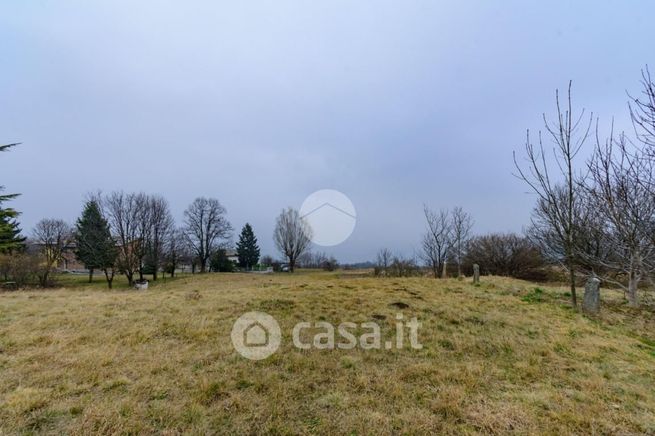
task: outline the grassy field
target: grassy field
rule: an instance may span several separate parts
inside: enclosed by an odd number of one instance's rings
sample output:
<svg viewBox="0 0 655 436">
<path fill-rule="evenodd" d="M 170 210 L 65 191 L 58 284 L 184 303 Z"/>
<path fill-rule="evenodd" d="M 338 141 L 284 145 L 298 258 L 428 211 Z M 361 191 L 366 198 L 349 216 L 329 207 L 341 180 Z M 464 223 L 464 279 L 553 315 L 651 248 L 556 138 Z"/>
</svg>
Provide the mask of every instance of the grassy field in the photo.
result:
<svg viewBox="0 0 655 436">
<path fill-rule="evenodd" d="M 623 305 L 619 294 L 604 292 L 605 304 L 601 318 L 593 320 L 571 310 L 563 289 L 541 287 L 521 281 L 484 277 L 481 287 L 459 280 L 371 278 L 354 273 L 299 273 L 292 275 L 209 274 L 161 282 L 148 291 L 106 290 L 100 282 L 88 287 L 80 277 L 66 277 L 67 289 L 0 293 L 0 434 L 29 433 L 185 433 L 360 434 L 485 433 L 616 434 L 655 433 L 655 317 L 651 308 L 632 312 Z M 300 321 L 356 322 L 377 321 L 385 338 L 393 336 L 396 313 L 421 320 L 419 337 L 424 349 L 376 350 L 298 350 L 290 341 L 292 326 Z M 284 336 L 279 352 L 263 361 L 248 361 L 236 353 L 229 338 L 232 324 L 244 311 L 266 311 L 279 321 Z"/>
</svg>

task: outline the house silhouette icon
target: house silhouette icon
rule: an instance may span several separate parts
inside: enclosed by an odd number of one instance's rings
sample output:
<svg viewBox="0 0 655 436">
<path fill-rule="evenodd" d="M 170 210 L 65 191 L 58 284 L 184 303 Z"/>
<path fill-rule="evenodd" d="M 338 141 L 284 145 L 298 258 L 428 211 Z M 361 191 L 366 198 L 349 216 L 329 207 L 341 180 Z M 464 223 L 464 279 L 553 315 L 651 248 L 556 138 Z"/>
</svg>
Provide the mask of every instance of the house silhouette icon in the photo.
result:
<svg viewBox="0 0 655 436">
<path fill-rule="evenodd" d="M 268 345 L 269 341 L 269 332 L 260 322 L 256 321 L 247 327 L 243 332 L 244 338 L 243 342 L 245 346 L 250 347 L 264 347 Z"/>
</svg>

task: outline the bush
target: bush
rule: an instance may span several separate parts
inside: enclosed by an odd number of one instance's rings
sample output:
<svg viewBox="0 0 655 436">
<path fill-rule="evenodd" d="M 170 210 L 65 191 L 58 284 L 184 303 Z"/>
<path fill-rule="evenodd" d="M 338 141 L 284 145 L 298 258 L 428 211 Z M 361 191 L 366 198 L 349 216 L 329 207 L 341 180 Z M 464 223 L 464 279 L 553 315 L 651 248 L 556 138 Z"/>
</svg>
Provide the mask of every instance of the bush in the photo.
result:
<svg viewBox="0 0 655 436">
<path fill-rule="evenodd" d="M 224 249 L 219 249 L 212 256 L 210 260 L 210 265 L 211 271 L 216 272 L 235 272 L 235 266 L 233 262 L 228 258 Z"/>
<path fill-rule="evenodd" d="M 322 262 L 321 264 L 321 268 L 326 271 L 335 271 L 338 267 L 339 266 L 338 262 L 334 257 L 330 257 Z"/>
<path fill-rule="evenodd" d="M 0 258 L 0 271 L 3 281 L 10 281 L 15 282 L 17 287 L 23 287 L 38 283 L 40 278 L 44 275 L 45 269 L 45 264 L 41 255 L 26 253 L 19 253 L 11 255 L 2 255 Z M 51 285 L 50 281 L 47 285 Z"/>
<path fill-rule="evenodd" d="M 402 277 L 408 277 L 422 275 L 419 267 L 414 259 L 407 259 L 400 257 L 394 257 L 388 267 L 386 267 L 379 265 L 374 268 L 374 274 L 377 276 Z"/>
<path fill-rule="evenodd" d="M 548 279 L 548 273 L 546 269 L 546 263 L 538 247 L 527 238 L 516 234 L 490 234 L 474 238 L 470 241 L 468 251 L 464 263 L 465 272 L 472 275 L 472 265 L 477 263 L 480 267 L 481 273 L 502 276 L 509 276 L 522 279 L 539 281 Z"/>
</svg>

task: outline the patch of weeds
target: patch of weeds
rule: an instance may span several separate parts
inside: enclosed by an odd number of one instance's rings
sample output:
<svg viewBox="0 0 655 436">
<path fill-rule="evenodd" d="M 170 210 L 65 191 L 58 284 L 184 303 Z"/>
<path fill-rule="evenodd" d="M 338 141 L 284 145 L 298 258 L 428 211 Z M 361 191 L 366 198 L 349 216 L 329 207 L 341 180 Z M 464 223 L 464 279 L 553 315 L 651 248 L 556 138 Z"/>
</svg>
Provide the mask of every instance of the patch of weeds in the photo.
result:
<svg viewBox="0 0 655 436">
<path fill-rule="evenodd" d="M 208 385 L 201 391 L 201 395 L 200 402 L 205 405 L 209 405 L 214 402 L 223 398 L 227 397 L 229 394 L 223 389 L 223 385 L 218 382 L 213 382 Z"/>
<path fill-rule="evenodd" d="M 447 350 L 455 350 L 455 346 L 450 340 L 444 339 L 440 339 L 442 340 L 438 340 L 438 344 L 443 348 Z"/>
<path fill-rule="evenodd" d="M 349 356 L 345 356 L 340 359 L 341 368 L 350 369 L 355 367 L 356 360 Z"/>
<path fill-rule="evenodd" d="M 638 340 L 644 344 L 649 346 L 655 348 L 655 340 L 650 339 L 645 337 L 639 337 Z"/>
<path fill-rule="evenodd" d="M 203 413 L 202 409 L 196 405 L 193 404 L 184 409 L 182 416 L 183 423 L 190 424 L 198 423 L 202 419 Z"/>
<path fill-rule="evenodd" d="M 308 429 L 313 431 L 317 429 L 321 423 L 321 419 L 318 417 L 313 417 L 307 418 L 306 423 Z"/>
<path fill-rule="evenodd" d="M 244 379 L 240 379 L 236 384 L 236 388 L 240 390 L 243 390 L 248 388 L 254 385 L 254 383 Z"/>
<path fill-rule="evenodd" d="M 570 348 L 567 346 L 561 343 L 556 343 L 554 347 L 554 350 L 557 354 L 565 356 L 569 356 L 572 354 Z"/>
<path fill-rule="evenodd" d="M 69 409 L 69 414 L 74 417 L 77 416 L 81 415 L 83 411 L 83 408 L 80 406 L 74 406 Z"/>
<path fill-rule="evenodd" d="M 283 310 L 287 310 L 291 309 L 295 307 L 295 303 L 291 300 L 279 299 L 273 299 L 269 300 L 264 300 L 259 303 L 259 307 L 265 311 Z"/>
<path fill-rule="evenodd" d="M 61 418 L 62 413 L 58 411 L 52 410 L 46 410 L 39 413 L 34 413 L 29 416 L 26 425 L 27 428 L 31 430 L 38 431 L 44 430 L 53 424 L 59 419 Z"/>
<path fill-rule="evenodd" d="M 465 321 L 476 325 L 484 325 L 485 323 L 485 321 L 477 316 L 473 315 L 475 316 L 472 316 L 465 318 Z"/>
<path fill-rule="evenodd" d="M 544 297 L 545 292 L 544 290 L 538 287 L 536 287 L 531 291 L 527 294 L 521 298 L 522 301 L 530 303 L 540 303 L 546 300 Z"/>
<path fill-rule="evenodd" d="M 163 400 L 167 398 L 168 396 L 168 391 L 167 391 L 163 390 L 165 391 L 154 392 L 154 393 L 150 395 L 150 400 Z"/>
</svg>

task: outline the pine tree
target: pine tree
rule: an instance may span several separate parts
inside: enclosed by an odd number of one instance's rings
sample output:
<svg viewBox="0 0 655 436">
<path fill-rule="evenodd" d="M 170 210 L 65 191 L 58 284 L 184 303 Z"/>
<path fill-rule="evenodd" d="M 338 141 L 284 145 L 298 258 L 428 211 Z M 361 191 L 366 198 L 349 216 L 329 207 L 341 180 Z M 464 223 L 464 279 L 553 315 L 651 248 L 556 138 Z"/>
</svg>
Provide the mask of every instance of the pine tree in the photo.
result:
<svg viewBox="0 0 655 436">
<path fill-rule="evenodd" d="M 86 203 L 81 217 L 77 220 L 75 237 L 76 245 L 76 256 L 85 266 L 89 271 L 89 282 L 92 282 L 93 272 L 96 269 L 101 269 L 105 274 L 109 286 L 111 289 L 114 272 L 114 267 L 116 256 L 116 249 L 114 241 L 111 235 L 108 223 L 103 217 L 98 204 L 96 200 L 91 200 Z"/>
<path fill-rule="evenodd" d="M 18 223 L 15 218 L 20 214 L 11 208 L 0 208 L 0 253 L 9 253 L 22 250 L 24 247 L 25 237 L 20 237 L 21 230 Z"/>
<path fill-rule="evenodd" d="M 237 253 L 240 267 L 249 269 L 258 263 L 260 255 L 260 250 L 257 244 L 257 239 L 250 224 L 246 223 L 243 228 L 239 237 L 239 240 L 237 244 Z"/>
<path fill-rule="evenodd" d="M 11 208 L 2 208 L 2 203 L 15 198 L 20 194 L 5 194 L 0 196 L 0 253 L 9 253 L 21 250 L 24 246 L 25 238 L 20 236 L 21 230 L 16 219 L 20 213 Z M 7 150 L 19 144 L 16 143 L 0 146 L 0 152 Z M 0 192 L 5 188 L 0 185 Z"/>
</svg>

